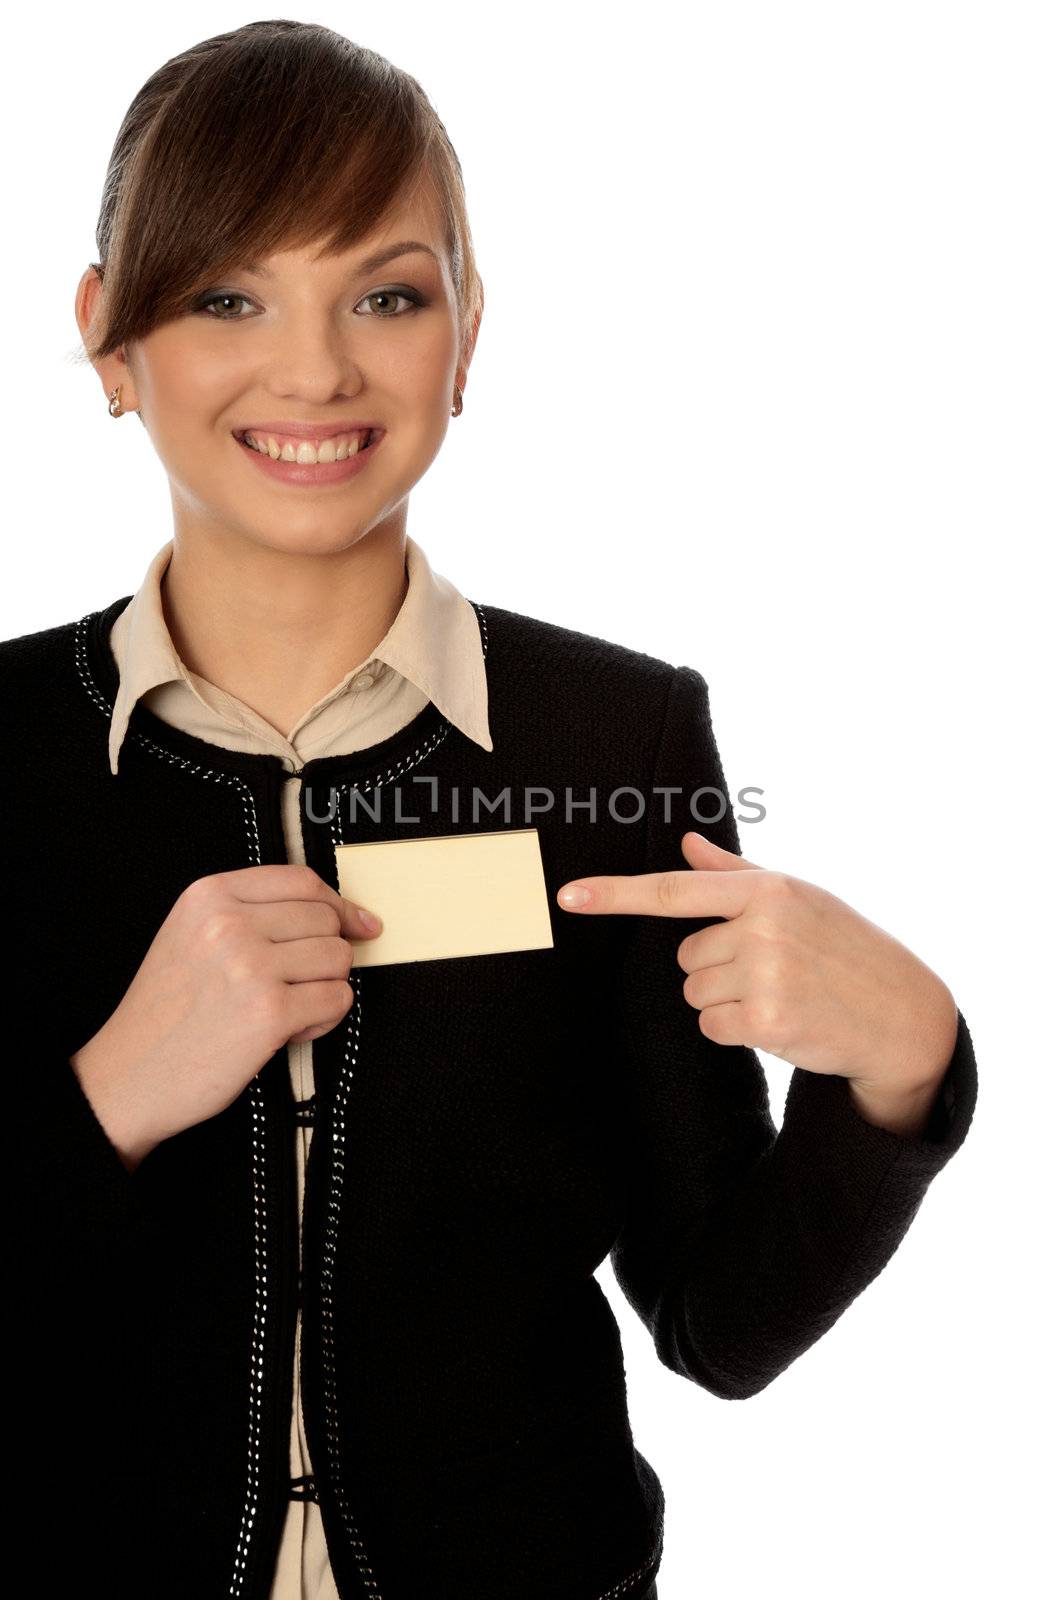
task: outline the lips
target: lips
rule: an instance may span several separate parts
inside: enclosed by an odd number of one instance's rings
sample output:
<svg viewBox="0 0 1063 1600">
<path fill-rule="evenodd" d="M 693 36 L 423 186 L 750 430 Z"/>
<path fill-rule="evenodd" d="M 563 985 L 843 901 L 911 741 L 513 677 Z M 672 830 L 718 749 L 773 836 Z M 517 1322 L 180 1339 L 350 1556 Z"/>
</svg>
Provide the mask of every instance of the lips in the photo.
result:
<svg viewBox="0 0 1063 1600">
<path fill-rule="evenodd" d="M 373 433 L 370 443 L 341 460 L 321 462 L 301 462 L 273 456 L 247 444 L 244 439 L 234 436 L 234 440 L 251 467 L 280 482 L 296 486 L 325 488 L 330 485 L 343 483 L 365 470 L 367 464 L 372 462 L 382 447 L 383 431 Z M 307 441 L 301 440 L 297 444 L 302 445 Z"/>
</svg>

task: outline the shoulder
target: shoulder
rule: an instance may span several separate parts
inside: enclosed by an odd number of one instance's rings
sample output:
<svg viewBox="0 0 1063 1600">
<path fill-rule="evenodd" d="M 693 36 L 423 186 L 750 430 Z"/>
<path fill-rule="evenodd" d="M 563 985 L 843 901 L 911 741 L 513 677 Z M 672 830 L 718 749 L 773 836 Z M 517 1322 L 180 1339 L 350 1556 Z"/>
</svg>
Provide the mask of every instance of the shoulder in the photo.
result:
<svg viewBox="0 0 1063 1600">
<path fill-rule="evenodd" d="M 489 675 L 517 676 L 528 683 L 530 672 L 544 688 L 554 681 L 572 690 L 583 688 L 589 694 L 614 692 L 643 700 L 664 705 L 677 673 L 689 671 L 635 647 L 516 611 L 471 601 L 481 618 L 485 644 L 485 661 Z"/>
<path fill-rule="evenodd" d="M 0 672 L 6 680 L 14 676 L 30 678 L 62 658 L 69 657 L 73 649 L 78 621 L 70 621 L 44 629 L 0 640 Z"/>
<path fill-rule="evenodd" d="M 21 710 L 30 713 L 45 701 L 53 702 L 76 672 L 79 621 L 71 621 L 40 630 L 0 640 L 0 701 L 6 718 L 17 717 Z"/>
<path fill-rule="evenodd" d="M 48 747 L 60 726 L 69 734 L 80 720 L 96 721 L 91 704 L 93 686 L 85 670 L 85 632 L 95 613 L 38 630 L 0 640 L 0 708 L 8 751 L 14 739 L 24 753 Z"/>
<path fill-rule="evenodd" d="M 541 771 L 557 765 L 567 769 L 619 773 L 616 782 L 630 783 L 630 774 L 654 771 L 663 750 L 688 743 L 703 746 L 709 725 L 708 692 L 704 677 L 691 666 L 679 665 L 628 644 L 473 600 L 481 619 L 492 733 L 498 748 L 514 745 Z"/>
</svg>

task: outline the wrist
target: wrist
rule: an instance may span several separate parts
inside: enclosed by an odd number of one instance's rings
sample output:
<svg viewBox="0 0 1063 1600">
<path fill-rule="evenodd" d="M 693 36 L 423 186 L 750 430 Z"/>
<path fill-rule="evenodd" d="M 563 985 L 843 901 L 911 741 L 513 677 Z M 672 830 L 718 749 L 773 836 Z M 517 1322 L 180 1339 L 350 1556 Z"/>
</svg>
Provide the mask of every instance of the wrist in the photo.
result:
<svg viewBox="0 0 1063 1600">
<path fill-rule="evenodd" d="M 863 1120 L 904 1137 L 919 1138 L 925 1132 L 930 1112 L 939 1090 L 943 1072 L 938 1078 L 914 1087 L 902 1088 L 867 1085 L 858 1080 L 847 1080 L 851 1103 Z"/>
<path fill-rule="evenodd" d="M 867 1101 L 916 1099 L 928 1091 L 932 1097 L 951 1064 L 958 1040 L 959 1012 L 952 994 L 940 980 L 936 979 L 932 997 L 905 1009 L 902 1019 L 908 1024 L 892 1038 L 873 1041 L 871 1060 L 866 1072 L 861 1064 L 856 1072 L 848 1074 L 850 1083 Z"/>
<path fill-rule="evenodd" d="M 133 1172 L 159 1140 L 148 1133 L 129 1105 L 129 1096 L 122 1092 L 111 1063 L 102 1059 L 97 1042 L 98 1034 L 70 1056 L 69 1063 L 96 1117 L 127 1171 Z"/>
</svg>

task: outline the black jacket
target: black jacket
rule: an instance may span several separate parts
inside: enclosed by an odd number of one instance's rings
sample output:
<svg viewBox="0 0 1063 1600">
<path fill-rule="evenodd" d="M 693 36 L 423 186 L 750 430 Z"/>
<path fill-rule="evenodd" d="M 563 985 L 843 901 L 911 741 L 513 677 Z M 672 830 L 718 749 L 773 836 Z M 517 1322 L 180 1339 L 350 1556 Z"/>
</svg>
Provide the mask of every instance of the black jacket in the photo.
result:
<svg viewBox="0 0 1063 1600">
<path fill-rule="evenodd" d="M 494 751 L 471 742 L 430 704 L 405 730 L 370 750 L 306 764 L 303 825 L 307 861 L 334 886 L 336 842 L 538 826 L 555 948 L 353 970 L 349 1015 L 313 1047 L 319 1119 L 307 1177 L 304 1228 L 303 1404 L 332 1567 L 344 1600 L 614 1600 L 641 1595 L 661 1562 L 662 1485 L 630 1435 L 619 1329 L 593 1273 L 607 1256 L 665 1365 L 722 1399 L 754 1396 L 825 1332 L 892 1256 L 932 1179 L 965 1138 L 976 1098 L 976 1070 L 966 1021 L 925 1138 L 910 1141 L 861 1120 L 843 1079 L 794 1070 L 778 1133 L 756 1054 L 709 1042 L 684 998 L 675 948 L 696 920 L 570 916 L 554 904 L 555 889 L 574 876 L 685 867 L 678 840 L 691 825 L 737 850 L 733 817 L 706 826 L 688 802 L 705 785 L 724 789 L 703 679 L 696 671 L 501 608 L 483 606 Z M 230 752 L 179 731 L 137 706 L 117 778 L 108 769 L 106 732 L 117 679 L 106 637 L 128 595 L 84 619 L 0 644 L 0 704 L 8 769 L 4 838 L 14 1031 L 8 1127 L 19 1164 L 15 1525 L 34 1549 L 49 1594 L 100 1583 L 112 1597 L 266 1600 L 286 1506 L 297 1257 L 292 1092 L 283 1048 L 225 1112 L 161 1143 L 131 1175 L 106 1137 L 68 1062 L 114 1011 L 178 894 L 198 876 L 284 858 L 279 757 Z M 352 787 L 367 801 L 349 819 Z"/>
</svg>

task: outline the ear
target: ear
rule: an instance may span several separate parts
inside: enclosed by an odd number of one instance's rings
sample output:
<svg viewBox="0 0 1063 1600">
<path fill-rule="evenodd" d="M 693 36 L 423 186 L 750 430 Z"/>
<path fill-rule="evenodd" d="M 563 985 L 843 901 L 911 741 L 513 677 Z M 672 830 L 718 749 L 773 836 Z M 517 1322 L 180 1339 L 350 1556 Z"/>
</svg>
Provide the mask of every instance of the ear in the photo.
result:
<svg viewBox="0 0 1063 1600">
<path fill-rule="evenodd" d="M 105 397 L 109 397 L 117 384 L 122 386 L 122 405 L 125 412 L 135 411 L 140 414 L 140 401 L 124 347 L 92 364 L 100 380 Z M 87 345 L 92 334 L 94 323 L 98 316 L 103 286 L 99 264 L 89 264 L 78 283 L 75 299 L 75 316 L 83 343 Z"/>
</svg>

